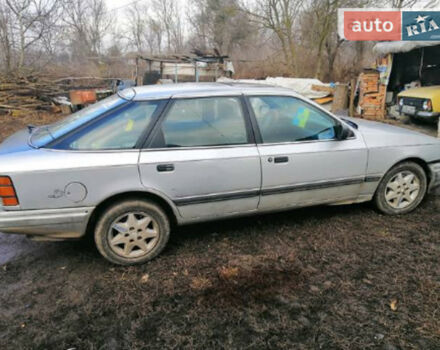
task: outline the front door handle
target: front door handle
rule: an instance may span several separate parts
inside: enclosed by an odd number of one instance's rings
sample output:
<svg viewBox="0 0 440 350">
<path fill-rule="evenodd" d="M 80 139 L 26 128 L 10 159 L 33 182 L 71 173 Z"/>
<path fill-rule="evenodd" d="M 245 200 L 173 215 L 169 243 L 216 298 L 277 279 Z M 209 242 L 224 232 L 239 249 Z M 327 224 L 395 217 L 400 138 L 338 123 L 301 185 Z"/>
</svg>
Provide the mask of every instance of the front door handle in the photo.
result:
<svg viewBox="0 0 440 350">
<path fill-rule="evenodd" d="M 287 163 L 289 160 L 290 159 L 286 156 L 278 156 L 280 157 L 275 157 L 274 159 L 274 163 Z"/>
<path fill-rule="evenodd" d="M 157 171 L 160 172 L 169 172 L 174 171 L 174 164 L 160 164 L 158 165 L 157 166 Z"/>
</svg>

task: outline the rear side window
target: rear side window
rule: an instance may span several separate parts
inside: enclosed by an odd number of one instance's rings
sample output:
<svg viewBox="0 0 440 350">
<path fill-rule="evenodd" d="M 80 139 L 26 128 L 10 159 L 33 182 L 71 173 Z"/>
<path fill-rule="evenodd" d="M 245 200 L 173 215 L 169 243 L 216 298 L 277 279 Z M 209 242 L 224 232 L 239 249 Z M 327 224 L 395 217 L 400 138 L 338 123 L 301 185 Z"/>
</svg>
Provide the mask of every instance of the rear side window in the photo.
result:
<svg viewBox="0 0 440 350">
<path fill-rule="evenodd" d="M 57 122 L 35 130 L 30 140 L 32 145 L 36 147 L 41 147 L 85 124 L 105 113 L 126 103 L 128 101 L 116 95 L 114 95 L 107 98 L 80 110 Z"/>
<path fill-rule="evenodd" d="M 292 97 L 284 96 L 258 96 L 256 97 L 250 97 L 251 106 L 255 114 L 262 138 L 264 143 L 274 143 L 304 141 L 319 140 L 328 140 L 335 139 L 336 133 L 337 122 L 326 113 L 303 101 Z"/>
<path fill-rule="evenodd" d="M 135 147 L 139 139 L 143 133 L 151 123 L 156 111 L 159 107 L 161 103 L 160 101 L 151 101 L 149 102 L 134 102 L 119 108 L 98 119 L 64 138 L 52 147 L 58 149 L 83 150 L 101 150 L 124 149 L 131 149 Z"/>
<path fill-rule="evenodd" d="M 225 145 L 244 144 L 248 143 L 248 136 L 243 112 L 240 99 L 236 97 L 212 97 L 204 98 L 184 99 L 176 100 L 170 109 L 162 123 L 152 143 L 152 148 L 183 147 L 210 146 Z"/>
</svg>

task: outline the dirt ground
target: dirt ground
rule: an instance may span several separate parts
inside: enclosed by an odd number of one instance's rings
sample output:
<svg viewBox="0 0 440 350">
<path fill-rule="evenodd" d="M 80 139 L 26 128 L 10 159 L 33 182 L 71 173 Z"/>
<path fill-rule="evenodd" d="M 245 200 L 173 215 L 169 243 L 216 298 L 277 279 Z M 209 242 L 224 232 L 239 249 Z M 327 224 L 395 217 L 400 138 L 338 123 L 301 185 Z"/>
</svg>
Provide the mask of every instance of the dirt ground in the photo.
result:
<svg viewBox="0 0 440 350">
<path fill-rule="evenodd" d="M 178 228 L 173 232 L 169 245 L 161 256 L 147 264 L 135 267 L 116 267 L 103 260 L 89 241 L 41 243 L 29 241 L 25 237 L 0 234 L 0 348 L 5 349 L 160 349 L 168 348 L 205 349 L 227 348 L 232 349 L 440 349 L 440 235 L 438 227 L 440 220 L 440 197 L 429 196 L 419 208 L 409 215 L 390 217 L 379 214 L 368 204 L 334 207 L 315 207 L 262 216 L 215 222 Z M 16 120 L 14 125 L 2 120 L 0 138 L 28 121 Z M 44 123 L 53 117 L 45 116 Z"/>
</svg>

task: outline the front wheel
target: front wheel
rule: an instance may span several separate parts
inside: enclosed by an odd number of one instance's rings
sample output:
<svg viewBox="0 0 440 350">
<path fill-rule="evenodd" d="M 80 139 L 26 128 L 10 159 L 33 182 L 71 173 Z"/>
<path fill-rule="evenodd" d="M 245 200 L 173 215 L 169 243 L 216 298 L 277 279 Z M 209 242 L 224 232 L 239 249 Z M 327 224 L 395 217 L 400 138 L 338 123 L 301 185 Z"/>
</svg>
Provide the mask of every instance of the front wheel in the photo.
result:
<svg viewBox="0 0 440 350">
<path fill-rule="evenodd" d="M 104 212 L 97 223 L 95 231 L 95 242 L 98 250 L 106 259 L 113 263 L 121 265 L 131 265 L 144 263 L 156 257 L 164 248 L 168 241 L 170 233 L 170 226 L 169 221 L 165 213 L 160 206 L 148 201 L 138 200 L 127 200 L 116 204 Z"/>
<path fill-rule="evenodd" d="M 414 162 L 403 162 L 393 167 L 382 179 L 375 193 L 374 200 L 377 208 L 385 214 L 394 215 L 407 213 L 415 209 L 423 199 L 426 193 L 427 187 L 427 177 L 422 167 Z"/>
</svg>

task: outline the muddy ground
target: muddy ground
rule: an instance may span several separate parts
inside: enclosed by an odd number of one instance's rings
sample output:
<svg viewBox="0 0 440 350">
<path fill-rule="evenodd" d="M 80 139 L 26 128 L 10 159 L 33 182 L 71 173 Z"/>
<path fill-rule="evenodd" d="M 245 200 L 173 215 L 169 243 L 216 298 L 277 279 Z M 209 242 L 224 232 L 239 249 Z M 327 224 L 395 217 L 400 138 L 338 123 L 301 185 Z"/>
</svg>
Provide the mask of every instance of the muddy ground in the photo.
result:
<svg viewBox="0 0 440 350">
<path fill-rule="evenodd" d="M 440 232 L 440 197 L 429 196 L 414 213 L 403 216 L 387 217 L 378 213 L 368 204 L 334 207 L 316 207 L 275 214 L 188 226 L 174 230 L 168 247 L 160 257 L 145 265 L 134 267 L 116 267 L 103 260 L 89 241 L 42 243 L 28 241 L 25 237 L 0 234 L 0 349 L 162 349 L 166 348 L 229 349 L 440 349 Z M 12 127 L 0 121 L 2 136 L 17 128 L 20 120 Z"/>
</svg>

